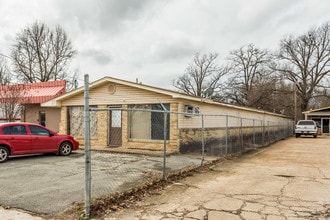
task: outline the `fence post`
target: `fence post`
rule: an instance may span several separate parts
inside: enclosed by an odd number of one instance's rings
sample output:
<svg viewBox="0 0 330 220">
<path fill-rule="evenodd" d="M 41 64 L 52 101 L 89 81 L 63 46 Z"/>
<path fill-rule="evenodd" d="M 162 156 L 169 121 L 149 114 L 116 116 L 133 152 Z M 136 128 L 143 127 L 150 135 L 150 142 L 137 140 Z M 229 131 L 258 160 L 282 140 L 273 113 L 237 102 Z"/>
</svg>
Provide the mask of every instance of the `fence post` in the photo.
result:
<svg viewBox="0 0 330 220">
<path fill-rule="evenodd" d="M 227 114 L 226 117 L 226 136 L 225 143 L 226 141 L 225 155 L 229 154 L 228 153 L 228 143 L 229 129 L 228 127 L 229 123 L 229 119 Z"/>
<path fill-rule="evenodd" d="M 204 132 L 204 114 L 201 114 L 202 120 L 202 127 L 201 131 L 202 135 L 201 133 L 202 137 L 202 152 L 201 167 L 203 164 L 205 155 L 204 150 L 205 152 L 205 147 Z"/>
<path fill-rule="evenodd" d="M 273 131 L 274 141 L 272 142 L 277 141 L 277 131 L 276 122 L 273 122 Z"/>
<path fill-rule="evenodd" d="M 262 131 L 262 146 L 265 146 L 265 121 L 263 120 L 261 121 Z"/>
<path fill-rule="evenodd" d="M 163 127 L 164 131 L 163 132 L 163 137 L 164 141 L 163 146 L 163 166 L 162 170 L 163 174 L 163 181 L 166 181 L 166 154 L 167 150 L 166 146 L 167 136 L 167 119 L 168 111 L 167 109 L 161 101 L 159 99 L 159 102 L 164 112 L 163 113 L 163 118 L 164 122 Z"/>
<path fill-rule="evenodd" d="M 241 145 L 241 152 L 243 152 L 244 145 L 244 141 L 243 138 L 244 140 L 243 135 L 243 120 L 241 116 L 240 118 L 240 131 Z"/>
<path fill-rule="evenodd" d="M 256 136 L 255 138 L 256 134 L 255 123 L 255 119 L 253 119 L 253 146 L 255 149 L 256 145 Z"/>
<path fill-rule="evenodd" d="M 266 127 L 268 127 L 267 130 L 268 140 L 268 144 L 272 143 L 271 142 L 270 129 L 270 121 L 267 121 L 268 126 Z"/>
<path fill-rule="evenodd" d="M 84 112 L 85 120 L 84 118 L 85 124 L 85 135 L 84 139 L 85 145 L 85 217 L 89 218 L 90 214 L 91 184 L 91 173 L 90 152 L 90 127 L 89 106 L 89 78 L 88 74 L 85 74 L 84 79 L 85 86 L 84 89 L 85 89 L 84 94 L 85 103 L 84 108 Z"/>
<path fill-rule="evenodd" d="M 166 149 L 167 133 L 167 113 L 168 112 L 164 111 L 164 126 L 163 124 L 164 131 L 163 136 L 164 134 L 164 146 L 163 153 L 164 151 L 163 156 L 163 181 L 166 181 Z"/>
</svg>

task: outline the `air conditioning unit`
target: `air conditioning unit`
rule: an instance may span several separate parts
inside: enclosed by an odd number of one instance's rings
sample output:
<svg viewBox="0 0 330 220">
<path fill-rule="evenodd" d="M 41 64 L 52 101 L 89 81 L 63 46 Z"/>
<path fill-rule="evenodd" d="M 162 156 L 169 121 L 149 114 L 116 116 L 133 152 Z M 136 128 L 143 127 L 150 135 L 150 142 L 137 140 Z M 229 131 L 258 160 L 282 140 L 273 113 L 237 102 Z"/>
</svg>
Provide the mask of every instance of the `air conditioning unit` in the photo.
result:
<svg viewBox="0 0 330 220">
<path fill-rule="evenodd" d="M 200 112 L 199 107 L 195 106 L 187 105 L 185 105 L 185 116 L 187 117 L 191 117 L 195 115 L 198 115 Z"/>
</svg>

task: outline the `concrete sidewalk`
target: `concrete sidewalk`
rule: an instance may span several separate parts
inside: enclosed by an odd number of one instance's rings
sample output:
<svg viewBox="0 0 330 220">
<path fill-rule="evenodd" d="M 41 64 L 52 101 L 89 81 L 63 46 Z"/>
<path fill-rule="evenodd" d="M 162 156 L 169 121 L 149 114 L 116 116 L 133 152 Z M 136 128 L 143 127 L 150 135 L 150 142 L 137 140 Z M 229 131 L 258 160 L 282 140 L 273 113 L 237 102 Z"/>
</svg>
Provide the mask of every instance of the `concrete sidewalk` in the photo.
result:
<svg viewBox="0 0 330 220">
<path fill-rule="evenodd" d="M 227 219 L 249 219 L 253 220 L 264 219 L 268 220 L 303 219 L 330 219 L 330 137 L 322 136 L 318 138 L 291 138 L 278 142 L 271 146 L 216 165 L 210 171 L 186 178 L 169 186 L 157 195 L 146 198 L 129 209 L 125 209 L 105 215 L 99 218 L 108 220 L 123 219 L 137 220 L 142 219 L 158 220 L 163 219 L 206 219 L 210 220 Z"/>
<path fill-rule="evenodd" d="M 42 220 L 43 218 L 35 216 L 32 215 L 28 213 L 21 210 L 11 209 L 5 209 L 4 207 L 0 207 L 0 219 L 3 220 Z"/>
</svg>

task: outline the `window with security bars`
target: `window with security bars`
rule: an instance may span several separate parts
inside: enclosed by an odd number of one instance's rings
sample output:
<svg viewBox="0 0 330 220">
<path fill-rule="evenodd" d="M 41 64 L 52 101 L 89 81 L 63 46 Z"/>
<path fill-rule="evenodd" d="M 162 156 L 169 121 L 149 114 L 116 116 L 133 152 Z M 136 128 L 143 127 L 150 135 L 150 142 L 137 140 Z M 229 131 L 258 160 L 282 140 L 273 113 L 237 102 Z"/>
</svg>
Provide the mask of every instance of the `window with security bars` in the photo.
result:
<svg viewBox="0 0 330 220">
<path fill-rule="evenodd" d="M 163 109 L 160 104 L 146 104 L 144 105 L 131 105 L 128 107 L 135 110 L 129 111 L 129 137 L 132 139 L 137 139 L 158 140 L 164 140 L 164 112 L 156 112 L 151 110 L 157 110 L 162 111 Z M 166 139 L 169 140 L 170 123 L 170 114 L 168 114 L 166 124 Z M 166 109 L 170 111 L 170 104 L 163 104 Z"/>
<path fill-rule="evenodd" d="M 84 137 L 85 128 L 84 117 L 84 107 L 82 106 L 70 106 L 72 107 L 68 107 L 68 134 L 69 134 L 75 137 Z M 98 124 L 97 115 L 97 111 L 90 111 L 90 137 L 92 138 L 96 138 L 97 136 L 97 122 Z M 92 107 L 96 108 L 96 106 L 89 106 Z"/>
</svg>

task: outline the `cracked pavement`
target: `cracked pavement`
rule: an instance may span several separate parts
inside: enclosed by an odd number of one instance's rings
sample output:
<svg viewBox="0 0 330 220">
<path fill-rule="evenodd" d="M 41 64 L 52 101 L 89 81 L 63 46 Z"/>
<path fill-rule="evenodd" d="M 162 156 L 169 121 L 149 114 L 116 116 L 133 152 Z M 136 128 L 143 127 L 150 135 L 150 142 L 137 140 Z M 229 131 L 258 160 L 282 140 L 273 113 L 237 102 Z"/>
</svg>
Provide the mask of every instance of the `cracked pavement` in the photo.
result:
<svg viewBox="0 0 330 220">
<path fill-rule="evenodd" d="M 0 164 L 0 219 L 27 219 L 27 217 L 22 217 L 23 214 L 29 215 L 29 212 L 42 215 L 49 215 L 58 213 L 70 207 L 75 202 L 84 202 L 85 176 L 85 170 L 84 151 L 79 150 L 66 157 L 62 157 L 51 154 L 40 154 L 36 155 L 11 157 L 8 161 Z M 163 158 L 153 156 L 129 154 L 118 154 L 107 152 L 103 152 L 91 151 L 92 186 L 91 193 L 94 198 L 122 191 L 146 180 L 150 175 L 150 173 L 161 173 L 162 170 Z M 182 169 L 184 166 L 200 164 L 201 158 L 187 157 L 184 155 L 173 155 L 167 159 L 166 170 L 170 171 Z M 18 211 L 24 209 L 27 213 Z"/>
<path fill-rule="evenodd" d="M 157 220 L 182 219 L 186 220 L 199 219 L 204 220 L 233 219 L 249 219 L 254 220 L 263 219 L 268 220 L 277 219 L 330 219 L 330 136 L 321 136 L 315 139 L 310 137 L 290 138 L 276 143 L 268 147 L 259 149 L 239 157 L 224 161 L 211 167 L 209 171 L 196 174 L 169 185 L 157 195 L 153 195 L 138 202 L 132 207 L 115 212 L 109 212 L 99 219 L 111 220 L 122 219 Z"/>
</svg>

